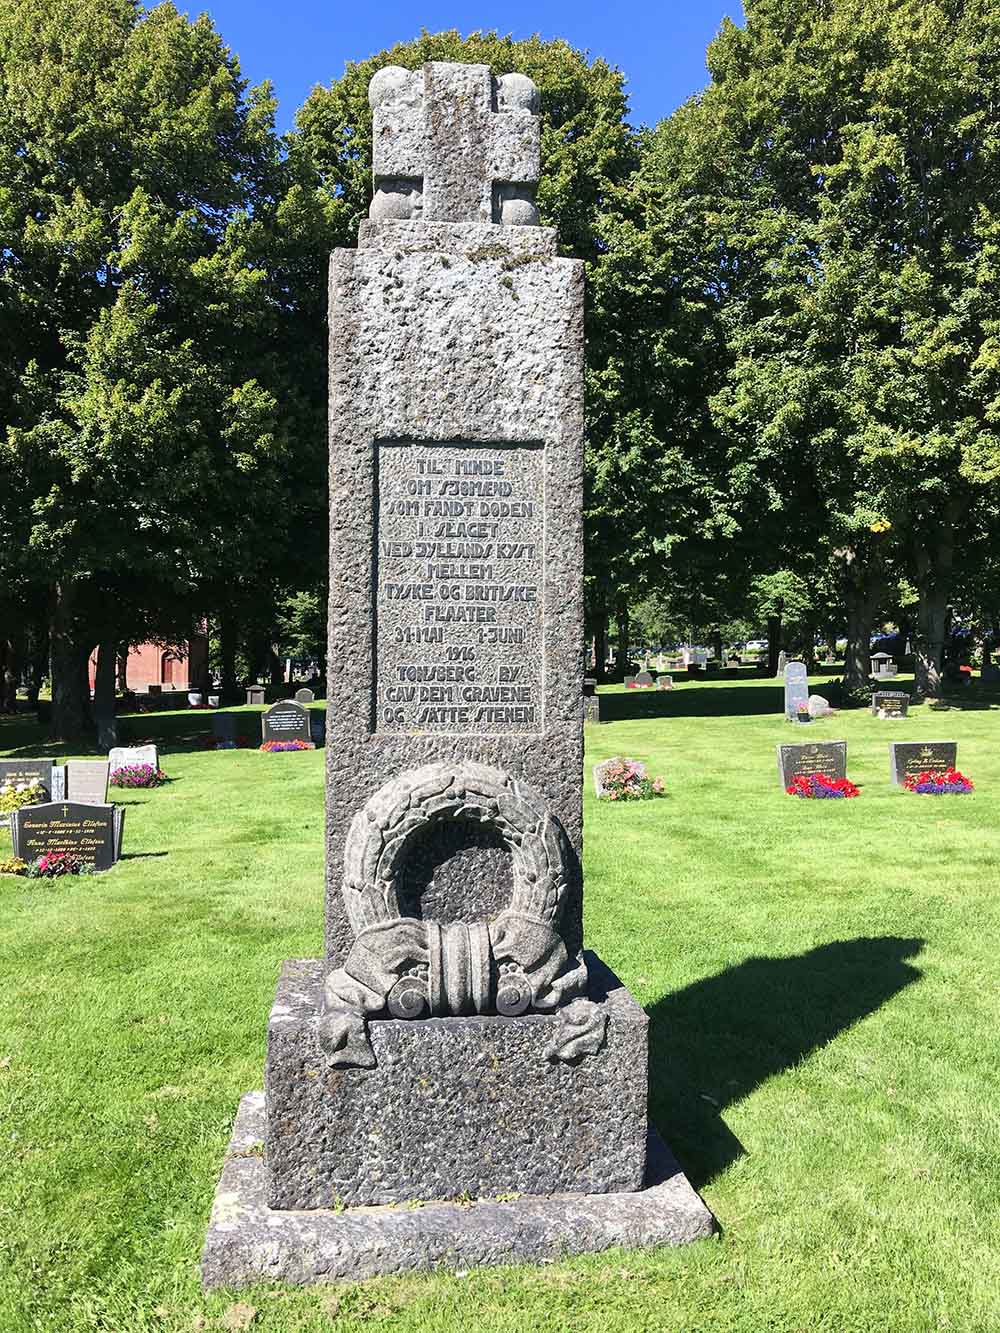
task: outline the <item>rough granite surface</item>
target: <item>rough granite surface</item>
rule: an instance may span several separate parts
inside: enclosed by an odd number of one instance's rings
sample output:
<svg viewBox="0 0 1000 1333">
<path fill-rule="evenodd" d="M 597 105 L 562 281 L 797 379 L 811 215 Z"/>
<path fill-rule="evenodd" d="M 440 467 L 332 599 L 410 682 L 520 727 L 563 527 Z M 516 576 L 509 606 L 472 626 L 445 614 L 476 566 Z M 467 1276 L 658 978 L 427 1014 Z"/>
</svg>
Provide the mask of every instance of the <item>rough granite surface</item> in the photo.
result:
<svg viewBox="0 0 1000 1333">
<path fill-rule="evenodd" d="M 348 1208 L 340 1211 L 275 1211 L 268 1206 L 266 1168 L 259 1149 L 265 1134 L 264 1094 L 252 1091 L 242 1099 L 215 1199 L 201 1264 L 204 1286 L 237 1288 L 263 1282 L 306 1284 L 359 1279 L 398 1273 L 547 1261 L 613 1247 L 644 1248 L 687 1244 L 714 1234 L 714 1218 L 653 1129 L 649 1132 L 646 1179 L 641 1190 L 625 1193 L 524 1197 L 509 1201 L 481 1200 L 469 1204 L 429 1203 L 419 1208 L 389 1207 Z"/>
<path fill-rule="evenodd" d="M 405 770 L 450 757 L 473 759 L 524 778 L 541 792 L 567 832 L 575 859 L 561 930 L 572 955 L 582 947 L 581 881 L 582 643 L 583 265 L 554 257 L 551 230 L 472 223 L 421 223 L 383 219 L 362 225 L 358 250 L 334 253 L 330 273 L 330 591 L 328 685 L 326 952 L 340 964 L 354 941 L 342 900 L 344 840 L 353 815 L 379 787 Z M 462 654 L 479 630 L 446 628 L 439 642 L 415 643 L 409 656 L 379 633 L 379 615 L 392 617 L 401 596 L 409 597 L 409 626 L 422 628 L 426 615 L 444 613 L 503 581 L 535 600 L 495 609 L 502 635 L 524 627 L 526 642 L 477 647 L 472 686 L 528 692 L 496 695 L 497 714 L 512 720 L 482 725 L 478 711 L 451 731 L 440 719 L 423 728 L 412 709 L 441 698 L 458 703 L 467 682 L 440 684 L 451 653 Z M 403 528 L 379 530 L 402 495 L 402 476 L 422 477 L 421 466 L 447 470 L 502 457 L 520 517 L 496 519 L 493 505 L 509 503 L 498 490 L 467 502 L 472 508 L 430 523 L 421 509 L 423 539 L 436 541 L 433 559 L 412 562 L 405 581 L 397 572 L 411 556 Z M 410 473 L 392 469 L 392 488 L 380 496 L 379 457 L 409 447 Z M 398 685 L 418 688 L 399 722 L 387 710 L 393 665 Z M 509 568 L 498 565 L 497 542 L 522 547 L 524 576 L 517 586 Z M 468 873 L 485 881 L 496 875 L 491 856 L 468 858 Z M 494 548 L 478 558 L 466 539 Z M 511 703 L 525 706 L 525 713 L 502 712 Z"/>
<path fill-rule="evenodd" d="M 648 1017 L 618 980 L 593 954 L 587 953 L 591 998 L 609 1017 L 602 1049 L 568 1062 L 546 1054 L 560 1019 L 547 1014 L 371 1021 L 368 1030 L 378 1062 L 376 1068 L 332 1068 L 320 1048 L 317 1023 L 320 988 L 329 964 L 313 960 L 286 963 L 270 1018 L 266 1075 L 269 1206 L 287 1209 L 331 1208 L 340 1204 L 375 1204 L 510 1193 L 601 1193 L 639 1189 L 644 1178 L 647 1119 Z"/>
</svg>

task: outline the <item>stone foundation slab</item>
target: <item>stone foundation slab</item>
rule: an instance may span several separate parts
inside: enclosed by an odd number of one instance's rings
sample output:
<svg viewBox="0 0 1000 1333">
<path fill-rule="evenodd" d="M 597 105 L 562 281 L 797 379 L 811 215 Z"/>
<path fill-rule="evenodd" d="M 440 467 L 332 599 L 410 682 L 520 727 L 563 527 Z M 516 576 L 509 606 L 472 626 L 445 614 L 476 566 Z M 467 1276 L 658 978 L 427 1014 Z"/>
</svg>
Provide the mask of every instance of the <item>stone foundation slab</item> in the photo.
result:
<svg viewBox="0 0 1000 1333">
<path fill-rule="evenodd" d="M 260 1152 L 266 1126 L 263 1092 L 250 1092 L 242 1099 L 215 1199 L 201 1265 L 204 1286 L 236 1288 L 262 1282 L 305 1284 L 368 1278 L 397 1273 L 545 1261 L 614 1247 L 649 1248 L 684 1244 L 713 1235 L 714 1219 L 654 1130 L 650 1132 L 645 1186 L 637 1192 L 521 1198 L 502 1202 L 430 1203 L 418 1208 L 395 1206 L 349 1208 L 342 1211 L 277 1211 L 268 1207 L 266 1166 Z"/>
</svg>

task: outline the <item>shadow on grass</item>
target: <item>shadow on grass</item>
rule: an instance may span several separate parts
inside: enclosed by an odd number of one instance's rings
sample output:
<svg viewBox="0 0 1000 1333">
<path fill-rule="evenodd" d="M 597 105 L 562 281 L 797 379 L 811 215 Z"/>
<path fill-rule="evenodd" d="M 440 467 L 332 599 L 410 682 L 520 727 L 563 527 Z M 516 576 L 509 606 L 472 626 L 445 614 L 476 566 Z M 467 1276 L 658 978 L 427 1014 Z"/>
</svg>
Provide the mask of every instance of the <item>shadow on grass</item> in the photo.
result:
<svg viewBox="0 0 1000 1333">
<path fill-rule="evenodd" d="M 120 861 L 126 861 L 140 859 L 162 858 L 170 854 L 165 851 L 138 853 L 134 852 L 122 853 L 119 858 Z"/>
<path fill-rule="evenodd" d="M 652 1118 L 683 1162 L 696 1189 L 701 1187 L 745 1153 L 742 1146 L 723 1121 L 721 1112 L 775 1075 L 791 1068 L 878 1008 L 922 975 L 905 961 L 920 953 L 924 940 L 889 936 L 832 942 L 795 957 L 753 958 L 660 999 L 650 1010 L 650 1086 Z"/>
<path fill-rule="evenodd" d="M 659 690 L 629 690 L 619 693 L 603 693 L 599 695 L 601 723 L 654 718 L 782 714 L 784 706 L 783 686 L 769 681 L 749 691 L 745 685 L 737 687 L 716 686 L 709 688 L 699 687 L 700 683 L 671 691 Z"/>
</svg>

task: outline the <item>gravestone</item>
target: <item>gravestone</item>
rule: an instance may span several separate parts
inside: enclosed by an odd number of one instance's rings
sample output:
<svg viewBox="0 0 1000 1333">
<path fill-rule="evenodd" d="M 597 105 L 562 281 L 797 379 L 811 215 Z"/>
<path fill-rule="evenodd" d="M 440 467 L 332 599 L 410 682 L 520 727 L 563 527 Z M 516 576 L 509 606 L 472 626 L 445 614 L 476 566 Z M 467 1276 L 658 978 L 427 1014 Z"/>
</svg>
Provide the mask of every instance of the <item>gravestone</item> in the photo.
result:
<svg viewBox="0 0 1000 1333">
<path fill-rule="evenodd" d="M 295 701 L 301 704 L 306 705 L 313 703 L 315 700 L 315 695 L 314 691 L 308 688 L 302 688 L 297 690 L 294 696 Z"/>
<path fill-rule="evenodd" d="M 801 708 L 808 711 L 809 697 L 807 668 L 805 663 L 800 661 L 789 661 L 784 668 L 784 711 L 786 720 L 795 720 Z"/>
<path fill-rule="evenodd" d="M 890 742 L 890 778 L 894 784 L 901 785 L 906 778 L 924 772 L 944 772 L 957 766 L 957 741 L 911 741 L 907 742 Z"/>
<path fill-rule="evenodd" d="M 53 768 L 52 773 L 51 799 L 53 802 L 64 801 L 66 797 L 66 765 L 56 763 Z"/>
<path fill-rule="evenodd" d="M 10 781 L 15 787 L 35 781 L 39 782 L 44 792 L 44 801 L 52 799 L 52 782 L 54 761 L 43 759 L 39 760 L 23 759 L 2 759 L 0 763 L 0 789 Z"/>
<path fill-rule="evenodd" d="M 213 715 L 211 722 L 213 734 L 216 738 L 216 749 L 229 749 L 236 748 L 240 722 L 239 716 L 235 713 L 227 712 L 220 712 Z"/>
<path fill-rule="evenodd" d="M 672 675 L 662 675 L 657 678 L 657 688 L 661 690 L 670 690 L 674 688 L 674 681 Z"/>
<path fill-rule="evenodd" d="M 327 756 L 326 959 L 286 963 L 269 1025 L 265 1094 L 242 1102 L 202 1258 L 203 1281 L 228 1286 L 289 1277 L 302 1282 L 420 1268 L 516 1261 L 621 1244 L 673 1244 L 710 1233 L 713 1221 L 676 1166 L 660 1177 L 659 1144 L 647 1160 L 647 1017 L 621 984 L 582 944 L 583 264 L 558 257 L 555 232 L 534 226 L 539 143 L 536 87 L 522 74 L 493 79 L 488 66 L 431 63 L 414 72 L 387 66 L 372 78 L 375 196 L 356 249 L 335 252 L 330 271 L 330 744 Z M 266 1144 L 264 1159 L 238 1152 L 251 1134 Z M 416 1199 L 439 1202 L 418 1210 L 370 1207 Z M 463 1209 L 455 1196 L 511 1201 Z"/>
<path fill-rule="evenodd" d="M 636 677 L 633 675 L 626 675 L 623 679 L 623 685 L 627 688 L 633 687 L 635 683 Z"/>
<path fill-rule="evenodd" d="M 110 766 L 109 761 L 69 760 L 65 766 L 66 775 L 65 796 L 67 801 L 87 804 L 102 805 L 107 803 Z"/>
<path fill-rule="evenodd" d="M 248 705 L 259 706 L 265 704 L 266 690 L 264 686 L 254 685 L 247 688 L 246 695 L 246 701 Z"/>
<path fill-rule="evenodd" d="M 779 652 L 777 662 L 777 673 L 778 677 L 783 678 L 785 677 L 787 662 L 788 662 L 787 655 L 784 650 Z"/>
<path fill-rule="evenodd" d="M 107 804 L 100 805 L 68 801 L 26 807 L 11 814 L 10 823 L 14 854 L 28 862 L 53 852 L 70 853 L 102 870 L 110 869 L 120 857 L 125 810 L 121 807 Z"/>
<path fill-rule="evenodd" d="M 324 748 L 326 739 L 326 712 L 315 710 L 309 710 L 309 721 L 311 738 L 316 748 Z"/>
<path fill-rule="evenodd" d="M 583 697 L 584 721 L 600 723 L 600 698 L 597 693 L 597 679 L 588 677 L 583 679 Z"/>
<path fill-rule="evenodd" d="M 639 672 L 635 678 L 635 682 L 636 686 L 644 688 L 649 688 L 653 686 L 653 678 L 649 671 L 644 670 Z"/>
<path fill-rule="evenodd" d="M 311 734 L 309 720 L 309 710 L 292 700 L 283 700 L 272 705 L 262 716 L 261 721 L 263 742 L 299 740 L 311 743 Z"/>
<path fill-rule="evenodd" d="M 903 718 L 908 717 L 908 707 L 910 700 L 910 695 L 904 691 L 877 690 L 872 693 L 871 710 L 872 715 L 890 719 Z"/>
<path fill-rule="evenodd" d="M 829 703 L 823 696 L 815 695 L 808 696 L 808 709 L 810 717 L 814 719 L 824 717 L 831 715 L 834 711 Z"/>
<path fill-rule="evenodd" d="M 828 741 L 824 742 L 797 744 L 777 744 L 777 752 L 779 775 L 783 789 L 787 788 L 796 777 L 818 774 L 834 779 L 846 778 L 847 741 Z"/>
<path fill-rule="evenodd" d="M 147 744 L 141 746 L 112 748 L 108 755 L 108 763 L 111 774 L 122 767 L 137 765 L 148 765 L 157 770 L 159 765 L 157 745 Z"/>
</svg>

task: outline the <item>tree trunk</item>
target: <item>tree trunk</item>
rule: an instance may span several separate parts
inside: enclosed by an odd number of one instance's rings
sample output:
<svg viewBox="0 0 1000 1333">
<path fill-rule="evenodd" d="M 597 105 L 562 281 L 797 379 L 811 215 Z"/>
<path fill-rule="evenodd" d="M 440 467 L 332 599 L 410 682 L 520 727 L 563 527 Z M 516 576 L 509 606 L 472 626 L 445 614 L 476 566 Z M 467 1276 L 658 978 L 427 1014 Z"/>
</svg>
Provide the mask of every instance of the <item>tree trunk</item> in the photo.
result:
<svg viewBox="0 0 1000 1333">
<path fill-rule="evenodd" d="M 93 715 L 97 730 L 97 741 L 100 749 L 109 750 L 117 744 L 117 728 L 115 707 L 116 699 L 116 671 L 119 645 L 113 640 L 103 640 L 99 646 L 94 690 Z"/>
<path fill-rule="evenodd" d="M 717 628 L 710 634 L 710 642 L 714 658 L 721 663 L 723 660 L 723 647 L 721 630 Z"/>
<path fill-rule="evenodd" d="M 17 689 L 19 670 L 19 657 L 14 635 L 0 642 L 0 713 L 14 714 L 17 710 Z"/>
<path fill-rule="evenodd" d="M 926 534 L 929 540 L 917 546 L 914 552 L 918 595 L 918 616 L 915 649 L 915 687 L 919 697 L 940 697 L 943 688 L 942 669 L 947 633 L 954 547 L 954 525 L 960 513 L 958 503 L 953 500 L 938 526 L 936 542 L 933 530 Z"/>
<path fill-rule="evenodd" d="M 782 627 L 782 621 L 780 616 L 769 616 L 767 620 L 768 666 L 768 675 L 773 678 L 778 675 L 778 660 L 781 647 Z"/>
<path fill-rule="evenodd" d="M 237 633 L 235 616 L 231 608 L 224 608 L 220 615 L 219 622 L 219 636 L 221 667 L 221 681 L 220 688 L 224 702 L 232 702 L 237 696 L 236 662 L 237 640 Z"/>
<path fill-rule="evenodd" d="M 915 663 L 915 684 L 918 695 L 928 697 L 940 697 L 943 687 L 942 669 L 944 648 L 946 640 L 947 591 L 933 587 L 921 592 Z"/>
<path fill-rule="evenodd" d="M 851 690 L 862 689 L 869 683 L 871 634 L 874 615 L 871 598 L 866 597 L 864 589 L 849 583 L 846 598 L 847 624 L 847 637 L 844 666 L 844 685 Z"/>
<path fill-rule="evenodd" d="M 603 679 L 606 673 L 608 630 L 608 616 L 605 610 L 597 614 L 594 631 L 594 673 L 596 678 Z"/>
<path fill-rule="evenodd" d="M 623 598 L 618 604 L 616 614 L 618 636 L 617 634 L 616 674 L 623 678 L 630 673 L 630 624 L 628 604 Z"/>
<path fill-rule="evenodd" d="M 117 689 L 124 695 L 128 690 L 128 671 L 129 645 L 127 643 L 117 645 Z"/>
<path fill-rule="evenodd" d="M 54 740 L 75 741 L 86 735 L 90 727 L 89 692 L 86 673 L 92 644 L 81 644 L 77 637 L 74 620 L 71 587 L 67 584 L 57 584 L 54 589 L 50 627 L 50 652 L 52 691 L 52 733 Z"/>
</svg>

